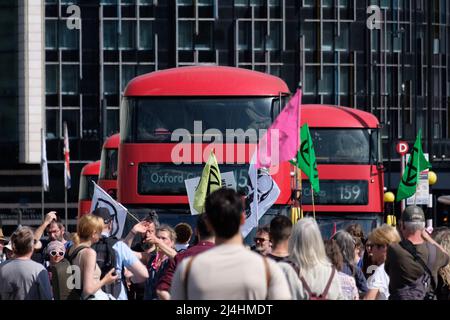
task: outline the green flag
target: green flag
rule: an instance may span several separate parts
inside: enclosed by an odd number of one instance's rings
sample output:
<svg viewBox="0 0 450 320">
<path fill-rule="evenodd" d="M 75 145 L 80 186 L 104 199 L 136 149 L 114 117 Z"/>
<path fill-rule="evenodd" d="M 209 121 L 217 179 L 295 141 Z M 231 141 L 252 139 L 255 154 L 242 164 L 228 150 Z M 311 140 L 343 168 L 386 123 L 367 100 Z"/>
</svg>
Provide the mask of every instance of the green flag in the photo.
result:
<svg viewBox="0 0 450 320">
<path fill-rule="evenodd" d="M 413 150 L 407 164 L 398 188 L 397 194 L 396 201 L 400 201 L 409 197 L 415 194 L 417 186 L 419 179 L 419 175 L 421 171 L 431 168 L 431 166 L 425 157 L 422 150 L 421 139 L 421 130 L 420 128 L 414 145 Z"/>
<path fill-rule="evenodd" d="M 314 148 L 308 125 L 309 124 L 304 124 L 301 128 L 300 138 L 301 138 L 300 148 L 297 154 L 297 163 L 291 161 L 291 163 L 295 165 L 301 169 L 308 177 L 311 183 L 312 188 L 317 192 L 320 192 L 318 172 L 317 165 Z"/>
<path fill-rule="evenodd" d="M 194 209 L 200 213 L 204 213 L 204 208 L 206 197 L 213 192 L 221 188 L 222 186 L 221 177 L 217 161 L 213 151 L 211 151 L 209 158 L 203 170 L 201 178 L 197 187 L 195 191 L 194 204 Z"/>
</svg>

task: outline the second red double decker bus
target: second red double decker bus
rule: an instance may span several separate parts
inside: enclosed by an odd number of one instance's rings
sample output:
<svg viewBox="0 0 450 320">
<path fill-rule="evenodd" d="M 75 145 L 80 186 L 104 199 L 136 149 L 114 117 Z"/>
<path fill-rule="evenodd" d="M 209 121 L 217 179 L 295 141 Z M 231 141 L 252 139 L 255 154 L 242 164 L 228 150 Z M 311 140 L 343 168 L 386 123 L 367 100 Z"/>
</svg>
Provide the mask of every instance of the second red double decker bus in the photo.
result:
<svg viewBox="0 0 450 320">
<path fill-rule="evenodd" d="M 107 138 L 102 147 L 100 172 L 99 175 L 98 185 L 115 199 L 117 198 L 117 188 L 118 166 L 118 151 L 120 139 L 120 134 L 117 133 Z"/>
</svg>

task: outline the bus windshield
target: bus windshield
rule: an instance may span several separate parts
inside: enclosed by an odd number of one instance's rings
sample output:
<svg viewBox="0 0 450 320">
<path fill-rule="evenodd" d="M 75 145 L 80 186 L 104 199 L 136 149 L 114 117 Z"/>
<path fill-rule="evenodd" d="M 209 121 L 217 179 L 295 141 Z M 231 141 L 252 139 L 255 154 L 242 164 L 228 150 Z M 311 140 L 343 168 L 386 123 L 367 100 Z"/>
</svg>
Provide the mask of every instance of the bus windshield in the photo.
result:
<svg viewBox="0 0 450 320">
<path fill-rule="evenodd" d="M 259 135 L 259 129 L 267 129 L 272 122 L 273 110 L 278 110 L 279 98 L 275 97 L 174 97 L 166 98 L 158 97 L 154 98 L 144 97 L 125 97 L 122 103 L 121 112 L 121 128 L 122 140 L 126 142 L 179 142 L 179 140 L 173 141 L 172 135 L 176 129 L 186 129 L 191 135 L 204 134 L 207 129 L 217 129 L 224 137 L 228 130 L 240 130 L 235 133 L 238 139 L 249 129 Z M 248 134 L 245 139 L 240 141 L 255 143 L 254 134 L 249 139 Z"/>
<path fill-rule="evenodd" d="M 340 129 L 311 128 L 311 134 L 318 164 L 366 164 L 375 163 L 379 160 L 378 149 L 378 130 L 374 129 L 364 129 L 338 128 Z"/>
<path fill-rule="evenodd" d="M 118 149 L 104 149 L 102 150 L 101 159 L 100 173 L 99 175 L 100 179 L 105 180 L 117 180 L 118 164 Z"/>
<path fill-rule="evenodd" d="M 97 183 L 98 177 L 99 176 L 93 175 L 81 175 L 80 178 L 79 200 L 91 200 L 94 192 L 94 184 L 91 182 L 93 181 Z"/>
</svg>

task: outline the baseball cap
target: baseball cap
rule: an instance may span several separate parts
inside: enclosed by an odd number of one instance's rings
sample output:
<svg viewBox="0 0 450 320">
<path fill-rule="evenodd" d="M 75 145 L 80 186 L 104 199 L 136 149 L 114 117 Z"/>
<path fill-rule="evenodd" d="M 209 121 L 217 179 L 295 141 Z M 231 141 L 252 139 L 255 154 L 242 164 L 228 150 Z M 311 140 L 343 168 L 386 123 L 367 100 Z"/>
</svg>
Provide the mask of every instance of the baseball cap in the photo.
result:
<svg viewBox="0 0 450 320">
<path fill-rule="evenodd" d="M 422 208 L 412 205 L 414 206 L 408 206 L 403 212 L 402 217 L 401 215 L 401 220 L 405 222 L 425 222 L 425 216 L 423 211 Z"/>
<path fill-rule="evenodd" d="M 111 216 L 108 209 L 107 208 L 99 207 L 98 207 L 91 213 L 95 216 L 97 216 L 103 219 L 104 223 L 107 224 L 111 221 Z"/>
</svg>

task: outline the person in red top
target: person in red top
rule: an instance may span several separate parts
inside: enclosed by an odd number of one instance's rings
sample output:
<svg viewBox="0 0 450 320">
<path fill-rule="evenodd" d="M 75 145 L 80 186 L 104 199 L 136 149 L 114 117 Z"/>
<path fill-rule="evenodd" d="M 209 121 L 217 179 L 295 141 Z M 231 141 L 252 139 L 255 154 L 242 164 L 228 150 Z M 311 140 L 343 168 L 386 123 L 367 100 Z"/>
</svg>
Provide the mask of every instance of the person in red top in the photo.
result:
<svg viewBox="0 0 450 320">
<path fill-rule="evenodd" d="M 205 216 L 206 215 L 202 214 L 198 217 L 196 229 L 196 234 L 198 238 L 198 243 L 194 246 L 190 247 L 186 250 L 178 253 L 174 258 L 170 260 L 169 265 L 164 275 L 162 276 L 157 285 L 157 294 L 160 300 L 170 300 L 170 289 L 172 281 L 173 276 L 175 273 L 176 268 L 183 259 L 187 257 L 196 255 L 201 253 L 213 247 L 215 240 L 213 232 L 208 227 L 205 221 Z"/>
</svg>

